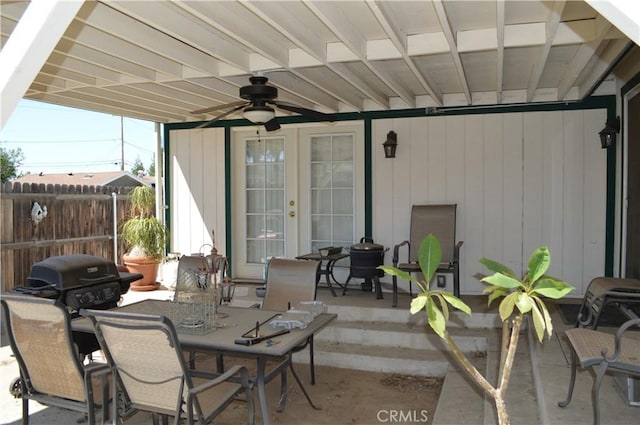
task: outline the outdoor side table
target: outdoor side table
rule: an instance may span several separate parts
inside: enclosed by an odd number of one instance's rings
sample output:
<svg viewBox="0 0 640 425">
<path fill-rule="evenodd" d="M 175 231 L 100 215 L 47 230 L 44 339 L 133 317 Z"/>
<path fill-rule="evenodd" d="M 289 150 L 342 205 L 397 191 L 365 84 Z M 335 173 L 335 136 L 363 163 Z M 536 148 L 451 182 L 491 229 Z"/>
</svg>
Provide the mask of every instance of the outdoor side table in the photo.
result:
<svg viewBox="0 0 640 425">
<path fill-rule="evenodd" d="M 332 281 L 341 288 L 343 288 L 343 284 L 336 279 L 333 273 L 334 265 L 340 260 L 349 257 L 349 254 L 344 253 L 340 253 L 323 256 L 319 253 L 311 253 L 294 257 L 299 260 L 310 260 L 321 261 L 321 265 L 317 274 L 326 276 L 326 283 L 332 294 L 335 298 L 337 296 L 333 286 Z"/>
</svg>

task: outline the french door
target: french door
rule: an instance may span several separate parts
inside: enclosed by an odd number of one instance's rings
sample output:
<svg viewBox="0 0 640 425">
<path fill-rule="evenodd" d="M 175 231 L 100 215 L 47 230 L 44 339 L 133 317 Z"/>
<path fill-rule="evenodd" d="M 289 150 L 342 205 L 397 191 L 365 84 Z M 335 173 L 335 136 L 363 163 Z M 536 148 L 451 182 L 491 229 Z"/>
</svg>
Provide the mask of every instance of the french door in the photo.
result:
<svg viewBox="0 0 640 425">
<path fill-rule="evenodd" d="M 234 277 L 259 279 L 263 277 L 265 260 L 273 257 L 292 258 L 298 255 L 314 251 L 323 246 L 350 246 L 364 229 L 363 166 L 363 137 L 362 124 L 343 126 L 287 128 L 271 133 L 242 130 L 234 131 L 232 137 L 232 257 Z"/>
</svg>

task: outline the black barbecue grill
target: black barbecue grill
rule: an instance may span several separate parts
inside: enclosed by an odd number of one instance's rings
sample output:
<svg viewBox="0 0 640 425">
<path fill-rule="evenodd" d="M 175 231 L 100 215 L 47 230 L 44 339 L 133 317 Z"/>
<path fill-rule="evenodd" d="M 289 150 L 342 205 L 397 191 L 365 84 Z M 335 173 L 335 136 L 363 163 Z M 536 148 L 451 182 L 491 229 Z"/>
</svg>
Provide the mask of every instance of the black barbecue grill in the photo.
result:
<svg viewBox="0 0 640 425">
<path fill-rule="evenodd" d="M 56 299 L 66 306 L 69 313 L 72 317 L 77 317 L 80 309 L 85 308 L 105 310 L 117 307 L 122 295 L 127 292 L 131 283 L 143 277 L 140 273 L 119 272 L 117 266 L 111 261 L 102 257 L 81 254 L 54 256 L 33 264 L 27 279 L 29 286 L 15 288 L 13 291 L 51 299 Z M 74 333 L 74 339 L 81 354 L 87 355 L 98 349 L 99 345 L 93 335 L 78 333 Z"/>
</svg>

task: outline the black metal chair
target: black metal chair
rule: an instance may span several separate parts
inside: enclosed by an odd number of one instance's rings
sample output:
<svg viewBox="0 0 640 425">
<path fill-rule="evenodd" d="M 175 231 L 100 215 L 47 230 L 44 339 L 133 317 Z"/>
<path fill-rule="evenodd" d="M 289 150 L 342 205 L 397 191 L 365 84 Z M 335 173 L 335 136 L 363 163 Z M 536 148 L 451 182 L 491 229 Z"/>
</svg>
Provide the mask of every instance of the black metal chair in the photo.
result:
<svg viewBox="0 0 640 425">
<path fill-rule="evenodd" d="M 566 399 L 557 403 L 561 407 L 565 407 L 570 403 L 575 383 L 577 364 L 582 368 L 593 367 L 596 371 L 596 376 L 593 383 L 592 390 L 593 423 L 597 425 L 600 421 L 599 393 L 604 376 L 609 372 L 617 373 L 629 376 L 640 377 L 640 340 L 623 336 L 628 329 L 634 326 L 640 326 L 640 317 L 625 322 L 618 330 L 615 335 L 604 332 L 586 328 L 573 328 L 566 331 L 567 338 L 572 349 L 571 370 L 571 375 L 568 392 Z"/>
<path fill-rule="evenodd" d="M 0 301 L 9 341 L 19 366 L 20 374 L 19 395 L 22 399 L 22 424 L 27 425 L 29 421 L 29 400 L 33 400 L 45 405 L 58 407 L 80 412 L 87 415 L 89 425 L 96 423 L 96 409 L 101 406 L 103 423 L 108 418 L 109 390 L 111 370 L 107 364 L 95 362 L 84 365 L 81 357 L 73 341 L 69 316 L 63 304 L 54 300 L 25 295 L 3 294 Z"/>
<path fill-rule="evenodd" d="M 432 234 L 439 240 L 442 250 L 442 257 L 440 265 L 435 273 L 449 273 L 453 275 L 453 287 L 455 296 L 460 296 L 459 279 L 459 255 L 463 241 L 456 242 L 456 204 L 435 204 L 431 205 L 413 205 L 411 211 L 410 238 L 394 246 L 393 257 L 393 266 L 408 273 L 417 273 L 421 271 L 418 261 L 419 248 L 422 241 L 427 235 Z M 393 275 L 393 307 L 397 306 L 397 277 Z M 406 262 L 400 262 L 400 248 L 406 245 L 408 250 Z M 412 285 L 409 281 L 410 294 L 412 295 Z"/>
</svg>

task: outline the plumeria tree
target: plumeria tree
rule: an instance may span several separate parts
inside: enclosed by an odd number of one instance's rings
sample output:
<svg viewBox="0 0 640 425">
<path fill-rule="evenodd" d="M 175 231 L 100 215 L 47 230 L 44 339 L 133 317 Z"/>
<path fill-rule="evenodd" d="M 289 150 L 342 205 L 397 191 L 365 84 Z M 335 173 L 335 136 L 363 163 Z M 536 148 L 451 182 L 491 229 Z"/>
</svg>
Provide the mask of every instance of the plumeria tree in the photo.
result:
<svg viewBox="0 0 640 425">
<path fill-rule="evenodd" d="M 491 384 L 475 367 L 459 348 L 447 330 L 446 326 L 449 316 L 450 306 L 471 315 L 471 310 L 469 306 L 449 292 L 438 289 L 430 290 L 429 285 L 440 263 L 441 257 L 441 245 L 435 236 L 429 235 L 422 241 L 419 251 L 419 262 L 424 280 L 420 280 L 401 270 L 388 266 L 380 266 L 387 274 L 417 283 L 421 292 L 412 300 L 410 310 L 413 315 L 425 309 L 428 323 L 435 333 L 444 340 L 458 362 L 477 384 L 483 390 L 494 400 L 499 423 L 505 425 L 510 424 L 505 402 L 506 393 L 517 347 L 520 330 L 525 316 L 530 314 L 538 339 L 542 344 L 545 332 L 550 339 L 553 328 L 549 312 L 542 298 L 558 299 L 565 296 L 575 288 L 561 280 L 545 274 L 550 265 L 551 257 L 548 247 L 544 246 L 535 250 L 529 260 L 527 270 L 521 278 L 506 266 L 495 261 L 483 258 L 478 261 L 494 273 L 481 279 L 486 285 L 483 293 L 488 294 L 488 305 L 500 297 L 499 313 L 503 326 L 499 379 L 496 385 Z"/>
</svg>

